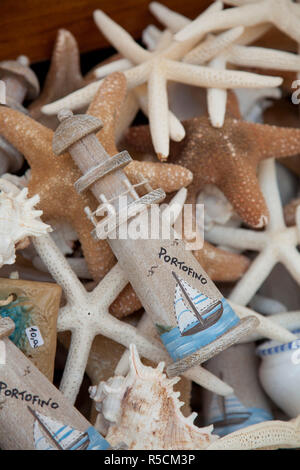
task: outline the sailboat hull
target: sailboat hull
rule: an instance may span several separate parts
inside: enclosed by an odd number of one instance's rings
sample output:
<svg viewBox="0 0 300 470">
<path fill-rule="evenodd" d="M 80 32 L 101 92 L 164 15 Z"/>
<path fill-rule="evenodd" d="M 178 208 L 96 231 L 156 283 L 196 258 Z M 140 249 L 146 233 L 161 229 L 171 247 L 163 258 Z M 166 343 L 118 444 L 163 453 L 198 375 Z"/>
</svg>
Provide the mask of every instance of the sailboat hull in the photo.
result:
<svg viewBox="0 0 300 470">
<path fill-rule="evenodd" d="M 210 327 L 216 323 L 221 317 L 223 312 L 223 305 L 221 301 L 218 301 L 218 302 L 208 309 L 207 310 L 202 312 L 202 316 L 203 317 L 202 323 L 199 322 L 195 325 L 189 328 L 188 328 L 182 332 L 181 333 L 182 336 L 188 336 L 204 330 Z M 204 315 L 209 314 L 205 319 Z M 209 312 L 211 311 L 212 312 L 210 315 Z"/>
</svg>

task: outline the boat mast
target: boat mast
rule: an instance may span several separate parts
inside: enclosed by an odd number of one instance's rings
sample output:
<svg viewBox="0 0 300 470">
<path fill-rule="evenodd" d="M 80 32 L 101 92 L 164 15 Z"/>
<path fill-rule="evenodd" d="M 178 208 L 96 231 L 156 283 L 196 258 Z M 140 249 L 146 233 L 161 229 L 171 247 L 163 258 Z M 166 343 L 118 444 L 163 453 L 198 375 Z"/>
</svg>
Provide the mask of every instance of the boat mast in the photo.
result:
<svg viewBox="0 0 300 470">
<path fill-rule="evenodd" d="M 57 442 L 44 424 L 34 410 L 29 406 L 27 406 L 28 409 L 34 417 L 39 423 L 42 427 L 45 432 L 48 436 L 55 444 L 58 448 L 60 450 L 64 450 L 62 446 Z"/>
<path fill-rule="evenodd" d="M 196 317 L 202 325 L 203 326 L 204 326 L 204 322 L 200 314 L 194 305 L 186 291 L 180 280 L 174 271 L 172 271 L 172 274 L 178 284 L 190 306 L 192 310 Z"/>
</svg>

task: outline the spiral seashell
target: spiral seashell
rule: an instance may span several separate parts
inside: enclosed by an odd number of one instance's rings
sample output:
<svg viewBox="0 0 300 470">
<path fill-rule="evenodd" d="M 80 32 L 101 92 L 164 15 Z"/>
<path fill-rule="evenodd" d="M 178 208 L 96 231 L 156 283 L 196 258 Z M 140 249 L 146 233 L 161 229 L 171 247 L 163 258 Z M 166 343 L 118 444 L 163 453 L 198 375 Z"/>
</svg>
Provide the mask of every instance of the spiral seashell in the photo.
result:
<svg viewBox="0 0 300 470">
<path fill-rule="evenodd" d="M 179 392 L 174 392 L 173 387 L 180 379 L 176 377 L 169 380 L 163 372 L 165 363 L 161 362 L 156 368 L 144 366 L 140 360 L 136 347 L 131 344 L 130 349 L 130 371 L 126 377 L 118 376 L 112 377 L 106 382 L 102 382 L 97 386 L 90 387 L 90 395 L 96 403 L 96 407 L 102 414 L 109 426 L 106 438 L 112 446 L 122 441 L 131 449 L 142 449 L 146 450 L 157 449 L 177 450 L 194 449 L 205 449 L 219 437 L 212 435 L 213 425 L 205 428 L 198 428 L 193 423 L 198 413 L 193 413 L 187 418 L 183 416 L 180 410 L 183 403 L 179 401 Z"/>
</svg>

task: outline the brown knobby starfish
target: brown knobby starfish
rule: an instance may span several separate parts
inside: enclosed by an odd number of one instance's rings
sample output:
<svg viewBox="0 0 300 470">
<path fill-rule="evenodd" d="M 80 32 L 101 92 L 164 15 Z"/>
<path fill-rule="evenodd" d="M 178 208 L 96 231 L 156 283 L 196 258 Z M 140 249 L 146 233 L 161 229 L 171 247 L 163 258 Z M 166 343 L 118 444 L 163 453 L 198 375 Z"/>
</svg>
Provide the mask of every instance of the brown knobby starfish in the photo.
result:
<svg viewBox="0 0 300 470">
<path fill-rule="evenodd" d="M 101 279 L 112 267 L 116 262 L 113 254 L 105 240 L 95 241 L 91 235 L 93 226 L 84 213 L 84 209 L 87 205 L 93 210 L 98 206 L 97 202 L 89 191 L 79 196 L 74 188 L 74 183 L 82 175 L 68 154 L 58 157 L 52 152 L 52 145 L 53 131 L 29 117 L 5 106 L 0 106 L 0 127 L 2 135 L 20 151 L 26 158 L 31 168 L 31 178 L 29 184 L 29 195 L 40 194 L 40 202 L 38 208 L 43 210 L 43 220 L 64 220 L 70 223 L 77 232 L 89 270 L 95 280 Z M 92 104 L 89 112 L 99 114 L 104 125 L 103 130 L 98 135 L 103 145 L 109 154 L 114 155 L 117 151 L 114 140 L 115 125 L 126 93 L 126 80 L 122 73 L 109 76 L 102 85 L 96 99 Z M 171 165 L 157 176 L 156 172 L 150 172 L 148 166 L 144 171 L 139 168 L 140 173 L 149 178 L 150 184 L 154 187 L 160 186 L 167 191 L 175 191 L 190 183 L 192 176 L 191 172 L 176 165 Z M 132 302 L 128 308 L 127 295 L 128 288 L 123 297 L 118 299 L 120 309 L 128 310 L 136 309 L 137 301 L 135 294 L 129 291 L 129 298 Z M 128 167 L 128 171 L 135 175 L 136 169 L 133 162 L 132 168 Z M 157 164 L 152 163 L 152 167 Z"/>
<path fill-rule="evenodd" d="M 269 214 L 258 181 L 256 173 L 258 164 L 264 159 L 285 157 L 298 154 L 300 150 L 300 129 L 279 127 L 243 121 L 232 93 L 223 128 L 218 129 L 212 127 L 206 115 L 190 119 L 183 123 L 186 133 L 185 139 L 179 143 L 172 142 L 169 162 L 179 164 L 191 170 L 194 176 L 192 184 L 188 188 L 188 198 L 187 203 L 195 203 L 198 192 L 207 184 L 215 184 L 225 195 L 236 211 L 245 223 L 256 228 L 261 228 L 267 223 Z M 124 143 L 129 150 L 133 148 L 140 152 L 153 152 L 149 130 L 148 126 L 139 126 L 128 130 Z"/>
<path fill-rule="evenodd" d="M 44 86 L 42 92 L 36 100 L 29 105 L 29 110 L 32 117 L 49 128 L 56 129 L 59 123 L 56 116 L 47 116 L 41 112 L 42 106 L 52 102 L 82 87 L 85 83 L 80 70 L 80 55 L 77 43 L 73 35 L 68 30 L 60 29 L 57 34 L 56 40 L 54 46 L 49 70 L 47 74 Z"/>
<path fill-rule="evenodd" d="M 285 100 L 281 100 L 275 101 L 273 105 L 265 110 L 263 117 L 265 123 L 273 125 L 279 125 L 283 127 L 293 127 L 298 128 L 300 127 L 299 112 L 299 106 L 292 103 L 292 101 Z M 294 155 L 279 161 L 298 176 L 300 176 L 300 155 Z"/>
</svg>

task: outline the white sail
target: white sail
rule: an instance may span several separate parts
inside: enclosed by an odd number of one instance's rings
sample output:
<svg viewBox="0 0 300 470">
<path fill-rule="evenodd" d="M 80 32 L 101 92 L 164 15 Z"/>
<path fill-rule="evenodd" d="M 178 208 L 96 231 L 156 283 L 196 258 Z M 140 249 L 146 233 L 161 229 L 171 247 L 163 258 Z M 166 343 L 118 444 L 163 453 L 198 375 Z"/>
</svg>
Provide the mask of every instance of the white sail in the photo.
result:
<svg viewBox="0 0 300 470">
<path fill-rule="evenodd" d="M 34 438 L 35 446 L 36 450 L 57 450 L 52 446 L 50 445 L 48 440 L 42 432 L 39 425 L 37 421 L 35 421 L 34 426 Z"/>
<path fill-rule="evenodd" d="M 81 432 L 61 423 L 43 415 L 36 411 L 35 413 L 39 420 L 63 449 L 71 448 L 76 441 L 78 442 L 81 438 L 84 439 L 84 433 Z"/>
<path fill-rule="evenodd" d="M 175 310 L 178 326 L 181 332 L 181 333 L 190 325 L 200 320 L 199 319 L 189 304 L 179 284 L 177 282 L 175 290 L 175 298 L 174 300 Z M 186 293 L 189 297 L 200 317 L 202 318 L 201 314 L 211 306 L 215 303 L 215 301 L 201 293 L 196 289 L 190 286 L 187 282 L 180 278 L 180 282 L 184 289 Z M 204 315 L 203 320 L 206 319 Z"/>
<path fill-rule="evenodd" d="M 182 332 L 191 324 L 198 320 L 197 319 L 195 315 L 190 308 L 191 307 L 187 307 L 183 294 L 178 284 L 176 285 L 175 294 L 175 301 L 174 299 L 175 310 L 178 326 L 181 332 Z"/>
</svg>

